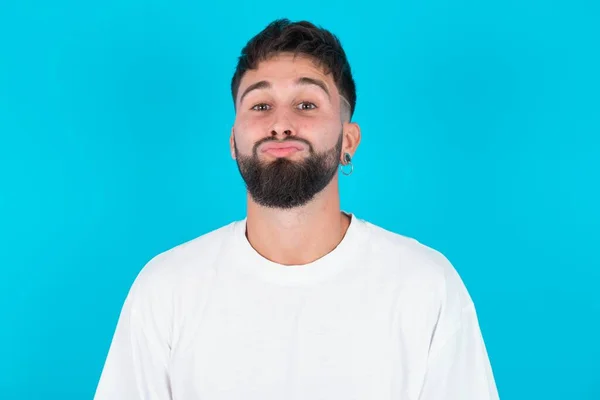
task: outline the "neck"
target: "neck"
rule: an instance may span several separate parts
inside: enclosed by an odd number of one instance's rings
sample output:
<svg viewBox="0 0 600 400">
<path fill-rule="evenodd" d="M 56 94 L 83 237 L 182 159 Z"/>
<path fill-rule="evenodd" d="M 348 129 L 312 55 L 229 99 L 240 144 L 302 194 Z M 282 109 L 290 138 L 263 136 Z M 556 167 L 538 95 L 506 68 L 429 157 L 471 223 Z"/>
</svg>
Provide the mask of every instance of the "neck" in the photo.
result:
<svg viewBox="0 0 600 400">
<path fill-rule="evenodd" d="M 350 223 L 350 218 L 341 211 L 337 186 L 331 185 L 320 193 L 307 205 L 289 210 L 266 208 L 256 204 L 248 195 L 247 226 L 246 236 L 253 248 L 264 257 L 276 263 L 284 265 L 302 265 L 310 263 L 324 256 L 333 250 L 342 240 Z"/>
</svg>

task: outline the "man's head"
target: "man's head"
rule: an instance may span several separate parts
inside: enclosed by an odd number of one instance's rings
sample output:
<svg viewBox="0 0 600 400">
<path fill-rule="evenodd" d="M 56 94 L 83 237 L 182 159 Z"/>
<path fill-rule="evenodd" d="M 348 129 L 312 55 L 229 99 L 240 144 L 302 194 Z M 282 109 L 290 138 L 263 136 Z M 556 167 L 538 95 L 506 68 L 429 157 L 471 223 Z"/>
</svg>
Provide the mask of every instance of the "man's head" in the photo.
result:
<svg viewBox="0 0 600 400">
<path fill-rule="evenodd" d="M 272 23 L 248 42 L 242 51 L 231 86 L 236 112 L 236 117 L 231 136 L 231 151 L 253 200 L 264 206 L 278 208 L 291 208 L 305 205 L 332 182 L 344 152 L 353 155 L 360 140 L 360 131 L 357 125 L 350 122 L 356 103 L 355 87 L 349 64 L 339 41 L 334 35 L 308 22 L 291 23 L 287 20 L 279 20 Z"/>
</svg>

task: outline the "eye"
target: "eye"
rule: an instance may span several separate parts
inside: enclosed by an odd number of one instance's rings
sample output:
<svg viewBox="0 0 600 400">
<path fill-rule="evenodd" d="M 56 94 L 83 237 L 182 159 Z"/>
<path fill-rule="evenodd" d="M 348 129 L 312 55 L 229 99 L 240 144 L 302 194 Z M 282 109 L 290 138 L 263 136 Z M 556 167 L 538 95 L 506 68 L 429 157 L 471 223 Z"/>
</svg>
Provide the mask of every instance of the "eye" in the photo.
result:
<svg viewBox="0 0 600 400">
<path fill-rule="evenodd" d="M 317 107 L 314 103 L 308 102 L 302 102 L 298 104 L 297 108 L 301 110 L 309 110 L 316 109 Z"/>
<path fill-rule="evenodd" d="M 260 103 L 255 105 L 251 108 L 251 109 L 255 111 L 267 111 L 271 108 L 270 105 L 269 105 L 265 103 Z"/>
</svg>

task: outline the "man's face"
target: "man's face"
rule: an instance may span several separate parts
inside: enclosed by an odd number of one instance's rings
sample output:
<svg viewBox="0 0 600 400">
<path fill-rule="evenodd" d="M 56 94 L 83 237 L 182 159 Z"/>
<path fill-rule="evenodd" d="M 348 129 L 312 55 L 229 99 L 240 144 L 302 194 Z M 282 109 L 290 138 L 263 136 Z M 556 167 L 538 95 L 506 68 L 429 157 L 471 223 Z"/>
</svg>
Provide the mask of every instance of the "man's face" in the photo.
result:
<svg viewBox="0 0 600 400">
<path fill-rule="evenodd" d="M 341 155 L 343 142 L 342 130 L 343 126 L 342 115 L 346 108 L 331 75 L 326 75 L 308 57 L 283 54 L 260 63 L 256 70 L 249 70 L 242 79 L 238 92 L 235 121 L 231 139 L 232 153 L 251 196 L 256 203 L 268 207 L 287 209 L 304 205 L 311 200 L 329 184 L 336 174 Z"/>
</svg>

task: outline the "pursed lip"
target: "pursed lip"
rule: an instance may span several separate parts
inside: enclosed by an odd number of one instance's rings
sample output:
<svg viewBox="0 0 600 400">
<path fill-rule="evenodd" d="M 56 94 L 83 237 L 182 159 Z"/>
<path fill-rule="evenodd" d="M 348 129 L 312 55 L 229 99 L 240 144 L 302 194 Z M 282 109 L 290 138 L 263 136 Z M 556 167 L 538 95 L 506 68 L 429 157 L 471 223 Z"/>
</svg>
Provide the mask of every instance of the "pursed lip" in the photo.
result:
<svg viewBox="0 0 600 400">
<path fill-rule="evenodd" d="M 271 143 L 267 143 L 262 146 L 261 152 L 267 152 L 273 150 L 277 151 L 279 150 L 284 151 L 282 150 L 295 151 L 300 151 L 304 150 L 304 146 L 302 144 L 295 142 L 282 142 L 280 143 L 275 142 Z"/>
</svg>

